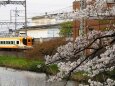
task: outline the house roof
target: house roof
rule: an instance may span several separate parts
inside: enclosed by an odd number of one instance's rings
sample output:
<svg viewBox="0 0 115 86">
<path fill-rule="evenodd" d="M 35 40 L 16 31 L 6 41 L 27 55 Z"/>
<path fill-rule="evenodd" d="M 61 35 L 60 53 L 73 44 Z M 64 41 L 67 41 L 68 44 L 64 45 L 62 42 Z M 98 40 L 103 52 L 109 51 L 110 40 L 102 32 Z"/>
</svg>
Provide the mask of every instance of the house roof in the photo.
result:
<svg viewBox="0 0 115 86">
<path fill-rule="evenodd" d="M 56 13 L 52 14 L 48 14 L 40 16 L 36 16 L 32 18 L 32 20 L 39 19 L 48 18 L 52 18 L 52 16 L 57 16 L 59 14 L 64 14 L 62 13 Z"/>
<path fill-rule="evenodd" d="M 61 24 L 47 24 L 49 25 L 45 25 L 33 26 L 28 26 L 26 29 L 25 27 L 18 29 L 21 30 L 26 30 L 24 29 L 31 30 L 35 30 L 42 29 L 55 28 L 53 27 L 58 28 L 59 28 L 59 25 Z"/>
</svg>

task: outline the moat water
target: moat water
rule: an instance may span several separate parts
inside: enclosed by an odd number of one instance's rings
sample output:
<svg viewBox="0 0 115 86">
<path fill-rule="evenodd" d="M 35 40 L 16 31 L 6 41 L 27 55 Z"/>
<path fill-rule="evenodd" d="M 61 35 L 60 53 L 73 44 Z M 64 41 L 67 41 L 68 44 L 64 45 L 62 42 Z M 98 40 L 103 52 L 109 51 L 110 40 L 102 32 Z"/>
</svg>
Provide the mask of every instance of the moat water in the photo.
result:
<svg viewBox="0 0 115 86">
<path fill-rule="evenodd" d="M 46 74 L 41 73 L 37 73 L 26 71 L 22 71 L 6 68 L 0 67 L 0 86 L 64 86 L 65 82 L 64 81 L 58 82 L 47 82 L 46 78 L 47 80 L 47 78 Z M 67 85 L 68 86 L 77 86 L 77 83 L 72 81 L 69 81 Z"/>
</svg>

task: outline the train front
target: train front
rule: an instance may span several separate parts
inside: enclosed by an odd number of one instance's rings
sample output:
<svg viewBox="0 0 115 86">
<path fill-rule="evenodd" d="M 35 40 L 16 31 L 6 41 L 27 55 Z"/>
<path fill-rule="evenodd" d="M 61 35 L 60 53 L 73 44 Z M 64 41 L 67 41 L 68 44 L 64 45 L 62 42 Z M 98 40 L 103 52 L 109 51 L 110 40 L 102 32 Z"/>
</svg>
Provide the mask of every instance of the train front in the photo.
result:
<svg viewBox="0 0 115 86">
<path fill-rule="evenodd" d="M 32 37 L 23 37 L 21 40 L 21 41 L 23 45 L 24 46 L 20 46 L 20 48 L 25 49 L 32 49 L 33 48 L 33 44 L 34 40 Z"/>
</svg>

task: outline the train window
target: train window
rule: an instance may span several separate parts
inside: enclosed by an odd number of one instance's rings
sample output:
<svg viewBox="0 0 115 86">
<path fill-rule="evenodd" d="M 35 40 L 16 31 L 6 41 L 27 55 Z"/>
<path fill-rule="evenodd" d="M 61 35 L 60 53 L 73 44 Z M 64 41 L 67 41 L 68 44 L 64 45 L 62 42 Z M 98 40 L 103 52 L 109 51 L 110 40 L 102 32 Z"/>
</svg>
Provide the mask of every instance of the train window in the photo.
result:
<svg viewBox="0 0 115 86">
<path fill-rule="evenodd" d="M 2 40 L 0 43 L 1 44 L 2 44 Z"/>
<path fill-rule="evenodd" d="M 13 41 L 11 41 L 11 44 L 13 44 Z"/>
<path fill-rule="evenodd" d="M 3 41 L 3 44 L 5 44 L 5 41 Z"/>
<path fill-rule="evenodd" d="M 6 44 L 10 44 L 10 41 L 6 41 Z"/>
<path fill-rule="evenodd" d="M 29 42 L 32 40 L 28 39 L 28 43 Z"/>
<path fill-rule="evenodd" d="M 16 44 L 19 44 L 19 42 L 18 40 Z"/>
<path fill-rule="evenodd" d="M 34 44 L 34 39 L 32 39 L 32 44 Z"/>
<path fill-rule="evenodd" d="M 2 44 L 3 44 L 2 40 L 1 43 Z"/>
<path fill-rule="evenodd" d="M 6 44 L 8 44 L 8 41 L 6 41 Z"/>
<path fill-rule="evenodd" d="M 3 41 L 1 41 L 1 44 L 3 44 Z"/>
<path fill-rule="evenodd" d="M 8 41 L 8 44 L 10 44 L 10 41 Z"/>
<path fill-rule="evenodd" d="M 27 39 L 25 38 L 23 38 L 23 41 L 22 41 L 24 45 L 27 45 Z"/>
</svg>

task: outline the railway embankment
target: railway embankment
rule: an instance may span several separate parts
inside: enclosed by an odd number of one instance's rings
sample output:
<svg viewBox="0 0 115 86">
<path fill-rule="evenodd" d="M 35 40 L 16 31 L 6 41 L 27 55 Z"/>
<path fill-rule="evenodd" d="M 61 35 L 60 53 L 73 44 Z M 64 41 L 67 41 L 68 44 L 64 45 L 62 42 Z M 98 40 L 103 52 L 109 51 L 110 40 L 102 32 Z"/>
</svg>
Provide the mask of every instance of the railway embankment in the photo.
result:
<svg viewBox="0 0 115 86">
<path fill-rule="evenodd" d="M 15 69 L 29 71 L 40 73 L 44 73 L 53 74 L 59 71 L 58 70 L 58 69 L 56 65 L 45 66 L 44 64 L 45 64 L 44 61 L 40 60 L 38 60 L 23 58 L 19 57 L 19 58 L 12 56 L 0 56 L 0 67 L 12 68 Z M 39 66 L 43 66 L 45 67 L 37 67 Z"/>
<path fill-rule="evenodd" d="M 8 56 L 21 57 L 25 57 L 25 51 L 23 50 L 2 50 L 1 48 L 0 52 L 0 56 L 5 56 L 3 55 Z"/>
</svg>

